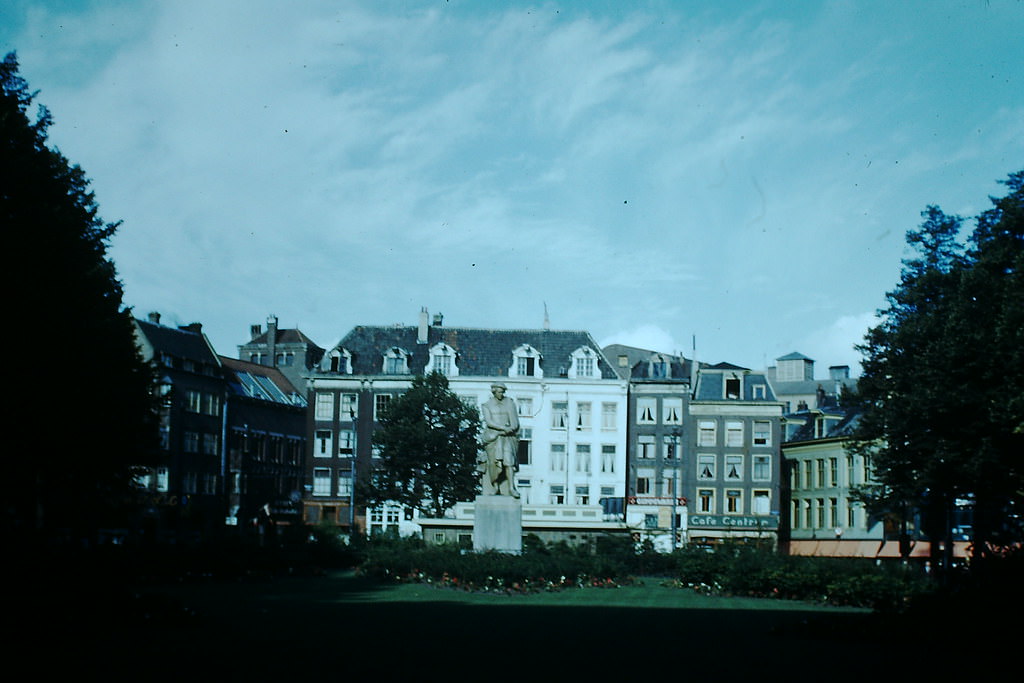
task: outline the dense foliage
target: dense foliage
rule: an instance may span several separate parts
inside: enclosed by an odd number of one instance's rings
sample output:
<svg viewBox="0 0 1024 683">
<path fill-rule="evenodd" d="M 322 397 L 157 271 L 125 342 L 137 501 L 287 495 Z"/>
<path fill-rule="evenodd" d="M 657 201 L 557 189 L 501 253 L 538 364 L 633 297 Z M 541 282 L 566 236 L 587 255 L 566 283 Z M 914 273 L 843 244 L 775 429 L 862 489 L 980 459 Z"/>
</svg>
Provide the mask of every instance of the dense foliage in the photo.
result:
<svg viewBox="0 0 1024 683">
<path fill-rule="evenodd" d="M 146 461 L 157 441 L 150 392 L 152 377 L 135 344 L 132 316 L 122 304 L 122 288 L 106 250 L 118 224 L 104 223 L 84 172 L 47 144 L 47 131 L 53 118 L 43 106 L 33 122 L 27 114 L 35 96 L 19 74 L 17 57 L 11 52 L 0 65 L 0 218 L 11 253 L 8 320 L 24 335 L 24 343 L 14 345 L 22 355 L 9 364 L 14 374 L 8 384 L 14 392 L 13 411 L 6 419 L 24 438 L 21 446 L 8 452 L 3 483 L 5 529 L 18 538 L 61 535 L 67 538 L 86 538 L 99 526 L 123 523 L 134 474 L 132 466 Z"/>
<path fill-rule="evenodd" d="M 859 491 L 871 511 L 888 514 L 904 522 L 914 510 L 921 513 L 925 532 L 951 549 L 950 520 L 956 501 L 973 503 L 974 552 L 982 555 L 1023 541 L 1020 515 L 1024 496 L 1024 212 L 1022 205 L 1023 171 L 1004 180 L 1009 192 L 975 220 L 975 228 L 965 242 L 960 236 L 964 221 L 933 206 L 924 211 L 921 227 L 906 234 L 915 256 L 904 261 L 900 282 L 859 349 L 865 358 L 855 400 L 862 412 L 853 447 L 870 458 L 877 483 Z"/>
<path fill-rule="evenodd" d="M 902 609 L 912 598 L 926 594 L 930 587 L 920 568 L 893 563 L 878 565 L 872 560 L 798 557 L 781 555 L 770 549 L 751 546 L 725 546 L 714 552 L 696 548 L 685 548 L 668 555 L 634 548 L 631 540 L 610 536 L 599 541 L 597 548 L 527 542 L 519 557 L 494 552 L 467 553 L 454 546 L 430 546 L 417 539 L 378 538 L 367 545 L 360 571 L 376 578 L 393 581 L 429 583 L 440 587 L 487 592 L 530 592 L 580 588 L 612 588 L 642 580 L 658 580 L 680 588 L 711 594 L 803 600 L 889 611 Z"/>
<path fill-rule="evenodd" d="M 369 504 L 395 501 L 433 517 L 440 517 L 457 502 L 471 500 L 476 494 L 479 483 L 479 473 L 477 469 L 479 418 L 477 409 L 467 405 L 449 389 L 447 378 L 437 372 L 424 376 L 417 376 L 404 394 L 392 399 L 380 417 L 378 429 L 374 432 L 373 443 L 379 449 L 380 461 L 371 478 L 360 482 L 359 496 Z"/>
</svg>

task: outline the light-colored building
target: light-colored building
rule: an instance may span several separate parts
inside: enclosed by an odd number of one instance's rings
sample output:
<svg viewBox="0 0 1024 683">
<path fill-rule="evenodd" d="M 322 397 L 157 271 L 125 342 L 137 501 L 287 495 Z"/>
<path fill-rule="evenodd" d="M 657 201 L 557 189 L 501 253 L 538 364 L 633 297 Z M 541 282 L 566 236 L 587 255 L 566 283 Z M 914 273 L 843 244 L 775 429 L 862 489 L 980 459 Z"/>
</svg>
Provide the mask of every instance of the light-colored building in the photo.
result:
<svg viewBox="0 0 1024 683">
<path fill-rule="evenodd" d="M 420 520 L 414 512 L 391 505 L 363 512 L 352 505 L 353 483 L 377 466 L 370 442 L 380 408 L 409 387 L 412 377 L 438 371 L 448 377 L 450 389 L 467 403 L 478 407 L 490 397 L 490 384 L 500 380 L 517 404 L 521 426 L 516 484 L 522 499 L 524 533 L 579 542 L 610 531 L 624 532 L 620 508 L 625 495 L 627 382 L 619 378 L 589 333 L 582 331 L 446 327 L 440 314 L 431 318 L 424 308 L 417 325 L 356 326 L 325 354 L 319 368 L 308 376 L 312 447 L 308 463 L 309 481 L 304 499 L 307 522 L 328 522 L 371 532 L 391 529 L 403 533 L 423 533 L 427 541 L 469 541 L 473 510 L 471 500 L 450 510 L 444 520 Z"/>
</svg>

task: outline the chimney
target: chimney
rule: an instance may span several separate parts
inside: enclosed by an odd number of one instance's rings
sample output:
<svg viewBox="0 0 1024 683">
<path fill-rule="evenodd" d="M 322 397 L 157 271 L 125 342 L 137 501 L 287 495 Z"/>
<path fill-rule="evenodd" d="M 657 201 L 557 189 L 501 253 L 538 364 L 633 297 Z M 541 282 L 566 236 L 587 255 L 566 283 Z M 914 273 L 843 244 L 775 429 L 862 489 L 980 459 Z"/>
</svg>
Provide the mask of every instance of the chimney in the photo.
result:
<svg viewBox="0 0 1024 683">
<path fill-rule="evenodd" d="M 159 325 L 161 316 L 159 312 L 154 312 L 148 313 L 148 322 Z"/>
<path fill-rule="evenodd" d="M 439 327 L 443 326 L 443 314 L 438 313 L 433 316 L 433 321 L 432 326 Z"/>
<path fill-rule="evenodd" d="M 250 326 L 250 334 L 251 340 L 255 340 L 262 332 L 262 328 L 261 324 L 254 324 Z"/>
<path fill-rule="evenodd" d="M 850 367 L 846 365 L 829 366 L 830 379 L 835 380 L 842 380 L 850 378 Z"/>
<path fill-rule="evenodd" d="M 419 319 L 417 343 L 420 344 L 426 344 L 428 341 L 428 325 L 429 315 L 426 307 L 422 307 L 420 312 Z"/>
<path fill-rule="evenodd" d="M 196 334 L 202 334 L 202 324 L 198 322 L 194 322 L 188 325 L 179 327 L 179 329 L 185 331 Z"/>
<path fill-rule="evenodd" d="M 276 316 L 271 314 L 267 319 L 268 362 L 265 364 L 276 368 L 276 341 L 278 320 Z"/>
</svg>

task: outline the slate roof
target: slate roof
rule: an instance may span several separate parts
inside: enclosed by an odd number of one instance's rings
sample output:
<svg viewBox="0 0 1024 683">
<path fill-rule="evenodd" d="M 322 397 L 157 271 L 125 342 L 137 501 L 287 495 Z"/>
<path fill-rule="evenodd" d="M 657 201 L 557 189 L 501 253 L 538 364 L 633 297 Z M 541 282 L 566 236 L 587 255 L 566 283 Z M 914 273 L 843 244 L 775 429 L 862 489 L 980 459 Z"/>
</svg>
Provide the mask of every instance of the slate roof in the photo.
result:
<svg viewBox="0 0 1024 683">
<path fill-rule="evenodd" d="M 860 412 L 837 407 L 823 412 L 830 416 L 841 416 L 840 421 L 833 425 L 823 437 L 814 437 L 815 427 L 815 420 L 823 411 L 801 411 L 789 414 L 785 417 L 792 419 L 796 418 L 805 420 L 804 424 L 794 432 L 786 443 L 791 443 L 811 441 L 823 439 L 850 437 L 860 420 Z"/>
<path fill-rule="evenodd" d="M 351 354 L 352 372 L 358 375 L 382 375 L 383 356 L 388 349 L 397 347 L 408 353 L 409 374 L 422 374 L 429 360 L 428 352 L 436 343 L 443 342 L 454 348 L 460 376 L 506 376 L 513 361 L 513 351 L 524 344 L 529 344 L 541 354 L 540 366 L 546 379 L 564 375 L 571 365 L 570 353 L 583 346 L 589 347 L 597 356 L 601 379 L 618 379 L 617 375 L 590 334 L 584 331 L 493 329 L 438 326 L 432 325 L 428 327 L 427 343 L 417 343 L 418 326 L 356 326 L 336 345 L 335 349 L 345 349 Z"/>
<path fill-rule="evenodd" d="M 603 351 L 605 355 L 613 365 L 617 373 L 624 379 L 664 381 L 690 381 L 693 361 L 682 356 L 636 347 L 618 344 L 614 344 L 604 347 Z M 671 368 L 671 377 L 667 378 L 650 376 L 651 368 L 649 361 L 654 355 L 660 355 L 670 360 Z M 619 367 L 617 358 L 622 355 L 627 356 L 628 367 Z"/>
<path fill-rule="evenodd" d="M 295 328 L 287 329 L 276 329 L 275 344 L 282 344 L 299 343 L 309 345 L 323 352 L 322 346 L 321 348 L 299 329 Z M 263 332 L 241 346 L 246 346 L 256 344 L 260 344 L 264 345 L 269 344 L 269 330 Z"/>
<path fill-rule="evenodd" d="M 230 390 L 237 395 L 289 405 L 298 405 L 303 406 L 307 403 L 294 386 L 281 371 L 276 368 L 220 356 L 220 360 L 226 370 Z"/>
<path fill-rule="evenodd" d="M 724 372 L 709 372 L 705 370 L 699 372 L 697 383 L 694 393 L 694 401 L 721 401 L 728 400 L 751 401 L 769 401 L 773 402 L 777 400 L 771 385 L 763 373 L 746 372 L 743 368 L 726 363 L 721 363 L 709 369 L 714 370 L 728 370 Z M 742 396 L 738 399 L 724 399 L 725 380 L 734 374 L 729 370 L 736 370 L 739 375 L 742 371 Z M 754 398 L 754 385 L 765 385 L 765 394 L 763 398 Z"/>
<path fill-rule="evenodd" d="M 812 361 L 814 360 L 805 355 L 795 351 L 776 358 L 776 361 L 795 360 L 799 360 Z"/>
<path fill-rule="evenodd" d="M 201 332 L 185 328 L 176 328 L 153 323 L 144 320 L 136 319 L 136 323 L 140 331 L 156 352 L 161 352 L 176 357 L 218 365 L 217 357 Z"/>
</svg>

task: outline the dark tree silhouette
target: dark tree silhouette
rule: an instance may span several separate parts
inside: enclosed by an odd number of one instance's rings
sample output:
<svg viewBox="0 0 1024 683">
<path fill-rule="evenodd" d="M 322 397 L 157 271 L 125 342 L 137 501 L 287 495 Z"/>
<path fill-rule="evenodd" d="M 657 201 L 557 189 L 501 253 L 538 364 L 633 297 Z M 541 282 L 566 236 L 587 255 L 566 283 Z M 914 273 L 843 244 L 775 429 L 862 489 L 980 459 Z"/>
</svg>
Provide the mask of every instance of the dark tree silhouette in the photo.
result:
<svg viewBox="0 0 1024 683">
<path fill-rule="evenodd" d="M 9 347 L 9 390 L 14 408 L 7 424 L 20 438 L 6 453 L 7 465 L 3 479 L 3 511 L 8 533 L 28 539 L 39 534 L 85 540 L 101 525 L 124 523 L 126 506 L 132 494 L 133 465 L 146 463 L 156 443 L 152 393 L 152 374 L 136 347 L 131 313 L 122 304 L 122 288 L 106 249 L 119 224 L 102 222 L 85 173 L 46 143 L 52 116 L 42 105 L 33 121 L 28 112 L 35 96 L 19 73 L 18 57 L 10 52 L 0 66 L 0 218 L 9 246 L 7 332 Z"/>
</svg>

